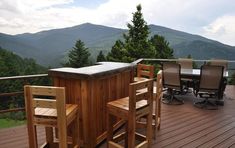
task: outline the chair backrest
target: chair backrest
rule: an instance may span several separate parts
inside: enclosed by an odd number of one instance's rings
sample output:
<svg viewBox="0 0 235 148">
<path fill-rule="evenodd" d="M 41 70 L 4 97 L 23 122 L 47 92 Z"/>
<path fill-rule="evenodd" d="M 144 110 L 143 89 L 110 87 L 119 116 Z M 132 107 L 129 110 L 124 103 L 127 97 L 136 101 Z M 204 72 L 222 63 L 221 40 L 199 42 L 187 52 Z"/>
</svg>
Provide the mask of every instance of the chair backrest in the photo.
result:
<svg viewBox="0 0 235 148">
<path fill-rule="evenodd" d="M 156 103 L 155 118 L 155 125 L 157 125 L 157 128 L 160 129 L 161 115 L 161 100 L 163 96 L 163 86 L 162 82 L 163 84 L 162 75 L 162 70 L 160 70 L 157 74 L 156 94 Z"/>
<path fill-rule="evenodd" d="M 193 60 L 188 58 L 180 58 L 179 57 L 178 62 L 181 66 L 181 68 L 186 69 L 192 69 L 193 67 Z"/>
<path fill-rule="evenodd" d="M 138 64 L 137 67 L 137 77 L 143 77 L 151 79 L 154 77 L 154 66 L 152 65 Z"/>
<path fill-rule="evenodd" d="M 145 79 L 147 80 L 139 81 L 135 82 L 130 84 L 129 87 L 129 109 L 130 113 L 135 113 L 136 111 L 136 106 L 138 109 L 138 102 L 141 103 L 141 101 L 146 102 L 147 99 L 147 106 L 154 105 L 152 104 L 153 100 L 153 79 Z M 144 89 L 147 91 L 139 91 L 142 90 Z"/>
<path fill-rule="evenodd" d="M 156 100 L 161 100 L 161 98 L 163 94 L 163 83 L 162 76 L 163 78 L 162 74 L 162 70 L 159 70 L 157 74 L 157 82 L 156 87 L 157 85 L 156 90 Z"/>
<path fill-rule="evenodd" d="M 199 87 L 199 91 L 220 91 L 220 88 L 222 83 L 223 75 L 223 71 L 224 67 L 223 66 L 207 65 L 202 65 L 201 68 L 200 76 Z"/>
<path fill-rule="evenodd" d="M 65 89 L 64 87 L 60 87 L 42 86 L 34 86 L 26 85 L 25 87 L 24 85 L 25 98 L 26 106 L 26 110 L 27 110 L 33 114 L 31 115 L 35 115 L 35 108 L 47 108 L 56 109 L 57 111 L 57 116 L 58 114 L 65 117 Z M 51 115 L 49 114 L 48 114 L 49 116 Z"/>
<path fill-rule="evenodd" d="M 228 61 L 227 60 L 217 59 L 211 59 L 213 60 L 209 60 L 209 65 L 213 65 L 222 66 L 224 67 L 224 71 L 226 71 L 228 67 Z"/>
<path fill-rule="evenodd" d="M 163 80 L 163 85 L 164 87 L 169 88 L 181 90 L 182 88 L 181 81 L 181 77 L 180 72 L 181 74 L 181 68 L 180 64 L 171 62 L 165 62 L 162 64 Z"/>
</svg>

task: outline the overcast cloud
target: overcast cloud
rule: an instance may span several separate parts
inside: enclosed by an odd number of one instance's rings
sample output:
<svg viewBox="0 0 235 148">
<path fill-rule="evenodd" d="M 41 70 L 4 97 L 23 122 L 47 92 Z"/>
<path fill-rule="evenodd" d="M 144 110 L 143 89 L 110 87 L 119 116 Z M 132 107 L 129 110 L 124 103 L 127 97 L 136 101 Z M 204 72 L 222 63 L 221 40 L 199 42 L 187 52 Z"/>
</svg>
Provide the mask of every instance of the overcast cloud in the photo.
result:
<svg viewBox="0 0 235 148">
<path fill-rule="evenodd" d="M 97 6 L 92 8 L 86 7 L 80 1 L 70 0 L 0 0 L 0 32 L 10 34 L 16 34 L 28 32 L 36 32 L 51 29 L 68 27 L 88 22 L 98 24 L 120 28 L 126 28 L 126 24 L 132 19 L 132 13 L 136 11 L 136 5 L 141 4 L 142 5 L 144 17 L 148 24 L 155 24 L 190 33 L 197 34 L 228 44 L 235 46 L 235 2 L 231 0 L 155 0 L 102 0 L 102 3 L 98 3 L 99 0 L 94 0 Z"/>
</svg>

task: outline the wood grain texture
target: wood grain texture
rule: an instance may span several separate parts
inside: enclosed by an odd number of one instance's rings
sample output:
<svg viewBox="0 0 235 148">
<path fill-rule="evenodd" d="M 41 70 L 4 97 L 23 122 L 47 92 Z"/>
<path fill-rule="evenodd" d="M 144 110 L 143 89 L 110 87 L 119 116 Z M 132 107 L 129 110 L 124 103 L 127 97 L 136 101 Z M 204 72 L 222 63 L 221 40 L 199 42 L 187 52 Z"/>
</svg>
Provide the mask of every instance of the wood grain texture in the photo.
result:
<svg viewBox="0 0 235 148">
<path fill-rule="evenodd" d="M 114 100 L 118 98 L 128 96 L 128 89 L 129 83 L 133 81 L 133 76 L 132 78 L 133 71 L 133 67 L 128 64 L 124 64 L 124 67 L 114 68 L 112 66 L 108 65 L 112 72 L 107 75 L 103 75 L 99 74 L 99 76 L 86 78 L 78 76 L 77 74 L 76 78 L 68 76 L 67 78 L 62 75 L 51 75 L 53 78 L 55 87 L 56 86 L 66 87 L 66 93 L 67 103 L 74 103 L 79 105 L 79 112 L 80 118 L 79 123 L 80 135 L 79 135 L 83 142 L 85 147 L 94 147 L 101 142 L 106 138 L 106 132 L 107 128 L 106 121 L 107 116 L 106 113 L 107 112 L 106 105 L 108 101 Z M 115 119 L 115 123 L 119 120 Z"/>
</svg>

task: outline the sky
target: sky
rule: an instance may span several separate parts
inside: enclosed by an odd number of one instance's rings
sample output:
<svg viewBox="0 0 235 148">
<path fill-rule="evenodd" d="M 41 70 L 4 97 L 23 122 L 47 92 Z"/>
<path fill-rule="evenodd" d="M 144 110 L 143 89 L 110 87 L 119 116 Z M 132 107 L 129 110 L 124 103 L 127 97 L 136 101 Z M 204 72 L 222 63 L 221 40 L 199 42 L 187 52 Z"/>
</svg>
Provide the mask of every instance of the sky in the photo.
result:
<svg viewBox="0 0 235 148">
<path fill-rule="evenodd" d="M 154 24 L 189 33 L 201 35 L 208 38 L 216 40 L 229 45 L 235 46 L 235 0 L 0 0 L 0 32 L 8 34 L 35 33 L 44 30 L 69 27 L 89 22 L 90 23 L 108 26 L 118 28 L 127 28 L 127 23 L 130 23 L 132 18 L 132 13 L 136 11 L 136 6 L 141 3 L 143 16 L 147 24 Z"/>
</svg>

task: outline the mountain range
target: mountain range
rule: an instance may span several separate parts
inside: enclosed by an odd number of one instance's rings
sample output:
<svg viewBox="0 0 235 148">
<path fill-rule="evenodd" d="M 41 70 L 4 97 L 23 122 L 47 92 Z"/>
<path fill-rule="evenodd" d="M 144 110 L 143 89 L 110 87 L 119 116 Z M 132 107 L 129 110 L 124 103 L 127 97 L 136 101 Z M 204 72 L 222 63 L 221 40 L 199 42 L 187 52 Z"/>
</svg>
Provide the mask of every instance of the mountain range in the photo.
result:
<svg viewBox="0 0 235 148">
<path fill-rule="evenodd" d="M 77 26 L 59 29 L 54 29 L 40 32 L 36 33 L 28 33 L 15 35 L 11 35 L 0 33 L 0 46 L 5 49 L 12 51 L 22 57 L 32 58 L 36 60 L 39 64 L 46 66 L 57 67 L 64 61 L 68 51 L 74 47 L 76 40 L 80 39 L 84 42 L 86 47 L 88 47 L 91 54 L 91 59 L 95 61 L 97 54 L 102 50 L 106 54 L 109 52 L 117 39 L 123 39 L 123 33 L 127 33 L 127 30 L 98 25 L 88 23 L 77 25 Z M 223 44 L 217 41 L 212 40 L 204 37 L 183 32 L 160 26 L 154 25 L 149 25 L 151 36 L 155 34 L 164 36 L 174 50 L 174 57 L 185 57 L 190 54 L 194 59 L 203 59 L 218 58 L 222 59 L 235 60 L 235 47 Z"/>
</svg>

